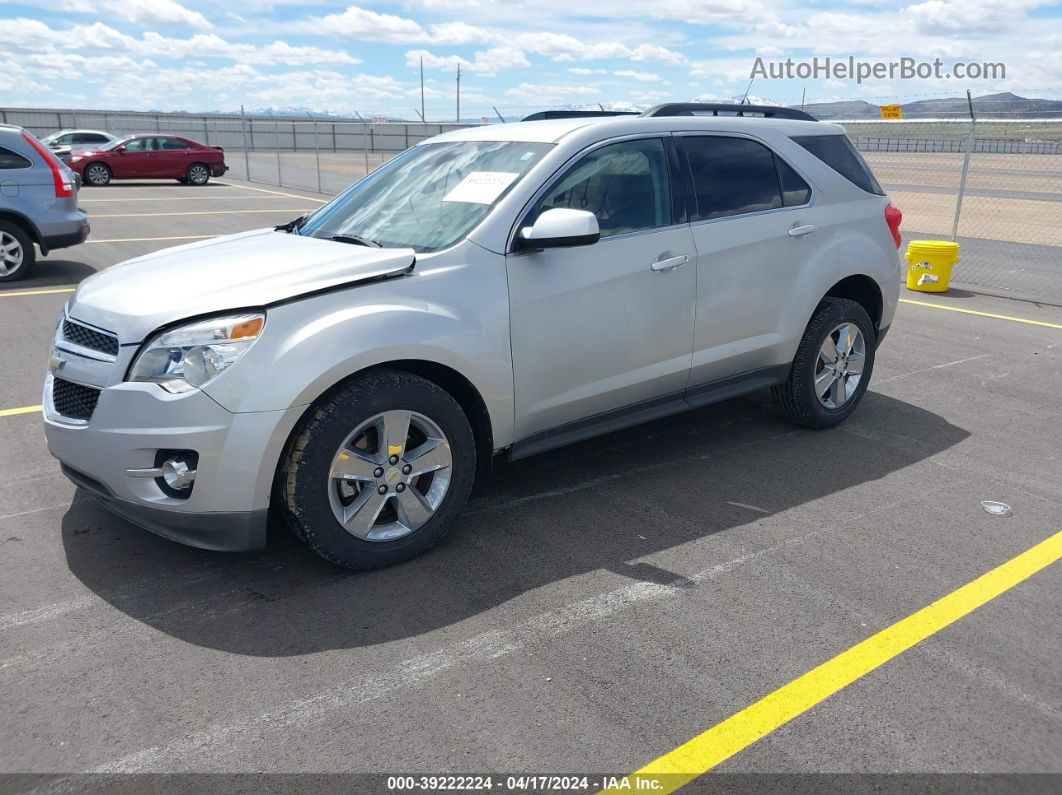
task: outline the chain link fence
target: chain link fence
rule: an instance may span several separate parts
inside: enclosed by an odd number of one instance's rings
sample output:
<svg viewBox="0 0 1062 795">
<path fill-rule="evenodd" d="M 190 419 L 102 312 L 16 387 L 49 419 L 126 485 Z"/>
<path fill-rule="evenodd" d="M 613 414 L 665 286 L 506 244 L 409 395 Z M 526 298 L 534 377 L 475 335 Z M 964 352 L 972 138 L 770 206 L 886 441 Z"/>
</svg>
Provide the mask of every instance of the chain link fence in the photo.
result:
<svg viewBox="0 0 1062 795">
<path fill-rule="evenodd" d="M 1062 120 L 918 120 L 841 122 L 897 206 L 902 209 L 904 239 L 957 239 L 962 249 L 952 282 L 1062 304 Z M 103 129 L 116 135 L 154 132 L 176 134 L 225 149 L 231 177 L 334 195 L 406 148 L 437 134 L 469 125 L 405 123 L 351 119 L 3 109 L 0 121 L 22 125 L 40 136 L 65 128 Z"/>
<path fill-rule="evenodd" d="M 1024 120 L 841 122 L 896 205 L 904 212 L 903 239 L 956 239 L 960 245 L 960 261 L 953 273 L 952 282 L 1053 302 L 1062 301 L 1062 119 L 1053 120 Z"/>
</svg>

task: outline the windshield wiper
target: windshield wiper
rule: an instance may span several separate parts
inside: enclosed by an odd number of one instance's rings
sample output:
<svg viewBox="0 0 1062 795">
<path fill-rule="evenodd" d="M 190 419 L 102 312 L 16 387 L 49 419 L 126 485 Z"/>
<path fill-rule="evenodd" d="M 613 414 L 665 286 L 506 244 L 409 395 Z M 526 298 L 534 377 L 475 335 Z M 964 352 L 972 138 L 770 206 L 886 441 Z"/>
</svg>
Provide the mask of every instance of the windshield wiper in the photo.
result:
<svg viewBox="0 0 1062 795">
<path fill-rule="evenodd" d="M 280 231 L 290 233 L 295 233 L 305 219 L 305 214 L 288 222 L 274 227 L 274 231 Z"/>
<path fill-rule="evenodd" d="M 374 248 L 383 248 L 379 242 L 355 235 L 340 234 L 332 236 L 329 239 L 333 241 L 361 245 Z"/>
</svg>

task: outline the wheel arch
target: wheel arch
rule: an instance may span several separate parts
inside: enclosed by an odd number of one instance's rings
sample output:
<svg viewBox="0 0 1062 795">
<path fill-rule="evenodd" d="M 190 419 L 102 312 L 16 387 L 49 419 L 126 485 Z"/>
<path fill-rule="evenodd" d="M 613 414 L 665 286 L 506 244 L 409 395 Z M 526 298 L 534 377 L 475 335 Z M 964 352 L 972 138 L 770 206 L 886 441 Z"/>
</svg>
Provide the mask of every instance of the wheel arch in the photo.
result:
<svg viewBox="0 0 1062 795">
<path fill-rule="evenodd" d="M 47 256 L 48 250 L 44 243 L 39 231 L 35 224 L 27 217 L 16 211 L 5 209 L 0 209 L 0 219 L 9 221 L 23 229 L 30 237 L 32 241 L 40 247 L 42 254 Z"/>
<path fill-rule="evenodd" d="M 851 300 L 862 305 L 871 319 L 875 331 L 879 330 L 883 311 L 883 295 L 879 284 L 872 278 L 864 274 L 854 274 L 837 281 L 821 298 L 835 297 Z"/>
<path fill-rule="evenodd" d="M 275 465 L 273 483 L 277 482 L 292 443 L 300 431 L 306 419 L 315 407 L 342 389 L 352 380 L 372 372 L 387 370 L 404 372 L 424 378 L 442 388 L 456 400 L 468 419 L 473 433 L 477 457 L 477 476 L 485 476 L 490 472 L 494 449 L 494 438 L 493 427 L 486 404 L 479 391 L 469 379 L 453 368 L 433 361 L 422 359 L 395 359 L 372 364 L 347 375 L 323 391 L 307 406 L 287 436 Z"/>
</svg>

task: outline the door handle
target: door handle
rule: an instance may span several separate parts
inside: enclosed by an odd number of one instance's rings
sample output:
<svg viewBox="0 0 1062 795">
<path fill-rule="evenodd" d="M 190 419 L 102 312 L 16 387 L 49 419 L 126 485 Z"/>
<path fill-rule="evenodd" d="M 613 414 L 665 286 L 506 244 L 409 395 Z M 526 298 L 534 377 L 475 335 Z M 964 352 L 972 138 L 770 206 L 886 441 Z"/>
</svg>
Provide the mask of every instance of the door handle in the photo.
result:
<svg viewBox="0 0 1062 795">
<path fill-rule="evenodd" d="M 672 270 L 682 266 L 688 262 L 688 255 L 681 255 L 656 261 L 651 264 L 652 271 L 663 271 Z"/>
<path fill-rule="evenodd" d="M 807 225 L 795 226 L 788 230 L 788 235 L 795 238 L 811 234 L 817 231 L 818 227 L 814 225 Z"/>
</svg>

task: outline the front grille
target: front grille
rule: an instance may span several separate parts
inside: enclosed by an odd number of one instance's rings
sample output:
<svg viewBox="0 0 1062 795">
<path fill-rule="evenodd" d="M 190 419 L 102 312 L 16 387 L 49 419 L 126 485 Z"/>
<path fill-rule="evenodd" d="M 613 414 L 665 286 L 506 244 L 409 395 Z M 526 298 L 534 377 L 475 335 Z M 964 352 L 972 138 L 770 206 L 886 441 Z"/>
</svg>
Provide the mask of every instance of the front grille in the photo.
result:
<svg viewBox="0 0 1062 795">
<path fill-rule="evenodd" d="M 90 328 L 69 320 L 64 320 L 62 326 L 62 338 L 75 344 L 113 356 L 117 356 L 119 349 L 119 343 L 116 337 Z"/>
<path fill-rule="evenodd" d="M 86 420 L 90 419 L 98 401 L 100 390 L 95 388 L 85 386 L 54 377 L 52 389 L 52 401 L 56 411 L 61 415 L 75 419 Z"/>
</svg>

